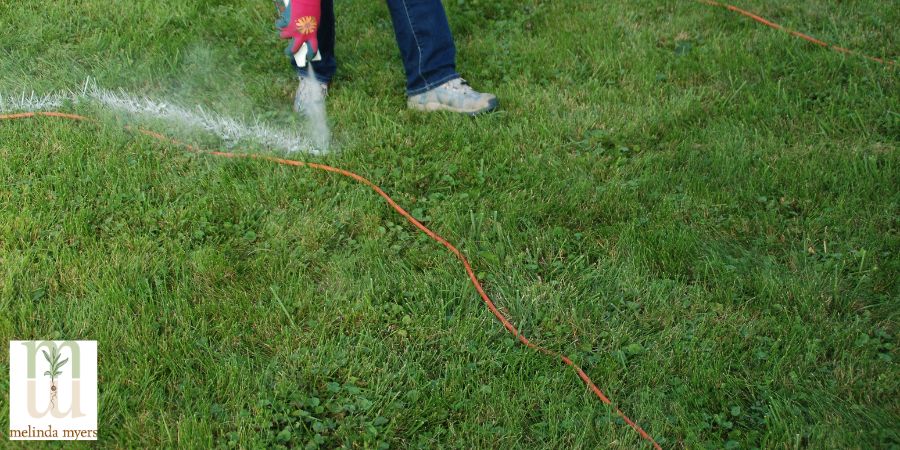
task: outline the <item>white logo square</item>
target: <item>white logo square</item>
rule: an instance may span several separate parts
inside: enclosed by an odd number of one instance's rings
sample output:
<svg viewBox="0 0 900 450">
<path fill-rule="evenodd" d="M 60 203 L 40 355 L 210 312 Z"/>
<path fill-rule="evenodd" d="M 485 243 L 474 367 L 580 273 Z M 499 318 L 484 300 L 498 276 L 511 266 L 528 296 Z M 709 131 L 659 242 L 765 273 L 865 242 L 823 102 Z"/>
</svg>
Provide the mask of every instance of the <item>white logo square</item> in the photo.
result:
<svg viewBox="0 0 900 450">
<path fill-rule="evenodd" d="M 10 440 L 97 440 L 97 341 L 10 341 L 9 359 L 10 363 Z"/>
</svg>

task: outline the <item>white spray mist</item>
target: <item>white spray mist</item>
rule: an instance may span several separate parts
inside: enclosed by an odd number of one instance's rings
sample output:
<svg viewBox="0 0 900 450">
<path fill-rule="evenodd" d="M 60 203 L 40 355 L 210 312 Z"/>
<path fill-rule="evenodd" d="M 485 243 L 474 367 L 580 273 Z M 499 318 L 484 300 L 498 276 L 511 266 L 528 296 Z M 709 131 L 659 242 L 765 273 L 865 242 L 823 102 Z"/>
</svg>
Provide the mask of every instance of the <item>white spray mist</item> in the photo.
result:
<svg viewBox="0 0 900 450">
<path fill-rule="evenodd" d="M 68 102 L 77 103 L 86 102 L 100 105 L 109 110 L 159 119 L 204 130 L 221 138 L 229 145 L 248 139 L 260 143 L 267 147 L 288 152 L 301 152 L 311 154 L 321 154 L 327 152 L 330 135 L 325 117 L 324 100 L 317 102 L 321 107 L 316 114 L 317 119 L 309 119 L 312 125 L 309 132 L 271 126 L 256 120 L 249 123 L 199 107 L 185 107 L 169 101 L 131 94 L 121 90 L 112 91 L 99 88 L 91 80 L 87 80 L 81 89 L 55 92 L 47 94 L 23 93 L 16 95 L 5 95 L 0 92 L 0 113 L 7 113 L 59 109 Z"/>
<path fill-rule="evenodd" d="M 331 137 L 330 130 L 327 119 L 327 114 L 323 89 L 319 89 L 320 83 L 316 78 L 312 64 L 307 64 L 308 69 L 306 73 L 306 80 L 300 80 L 299 84 L 308 83 L 308 87 L 302 95 L 298 86 L 298 95 L 295 102 L 299 102 L 305 100 L 303 105 L 295 104 L 295 110 L 303 112 L 307 116 L 310 137 L 313 145 L 317 146 L 320 151 L 327 152 L 329 148 Z M 309 96 L 305 99 L 301 99 L 304 93 Z"/>
<path fill-rule="evenodd" d="M 312 103 L 307 109 L 307 113 L 309 117 L 309 129 L 313 143 L 319 146 L 320 151 L 327 152 L 328 147 L 331 143 L 331 130 L 328 126 L 328 114 L 325 108 L 325 98 L 322 89 L 312 89 L 313 94 Z M 309 69 L 306 73 L 306 80 L 318 88 L 319 82 L 316 78 L 316 73 L 311 64 L 309 64 Z"/>
</svg>

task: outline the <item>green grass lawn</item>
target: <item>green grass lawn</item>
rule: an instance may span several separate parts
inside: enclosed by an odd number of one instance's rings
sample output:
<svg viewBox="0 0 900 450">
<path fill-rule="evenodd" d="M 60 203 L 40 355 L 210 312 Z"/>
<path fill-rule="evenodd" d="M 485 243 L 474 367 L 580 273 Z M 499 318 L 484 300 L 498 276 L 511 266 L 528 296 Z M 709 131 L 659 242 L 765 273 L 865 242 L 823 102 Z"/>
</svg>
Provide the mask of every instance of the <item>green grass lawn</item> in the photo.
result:
<svg viewBox="0 0 900 450">
<path fill-rule="evenodd" d="M 406 111 L 402 72 L 386 7 L 381 1 L 337 1 L 341 71 L 328 100 L 337 153 L 316 159 L 369 177 L 469 256 L 491 295 L 532 340 L 571 356 L 618 405 L 667 448 L 896 448 L 900 445 L 900 371 L 897 366 L 900 304 L 900 70 L 817 47 L 721 9 L 676 0 L 447 0 L 446 4 L 460 50 L 460 69 L 475 87 L 498 93 L 503 111 L 476 119 Z M 57 338 L 99 340 L 100 447 L 545 448 L 632 448 L 646 445 L 562 364 L 516 344 L 487 311 L 452 255 L 410 227 L 369 190 L 340 177 L 256 161 L 212 159 L 122 131 L 119 121 L 107 116 L 102 126 L 40 119 L 0 123 L 0 340 Z M 37 6 L 32 2 L 0 1 L 0 93 L 73 87 L 92 76 L 100 86 L 184 101 L 234 115 L 290 125 L 294 80 L 273 27 L 272 5 L 266 1 L 84 0 Z M 900 52 L 900 0 L 825 1 L 733 0 L 791 28 L 875 56 L 897 59 Z M 8 349 L 0 344 L 0 435 L 8 431 Z"/>
</svg>

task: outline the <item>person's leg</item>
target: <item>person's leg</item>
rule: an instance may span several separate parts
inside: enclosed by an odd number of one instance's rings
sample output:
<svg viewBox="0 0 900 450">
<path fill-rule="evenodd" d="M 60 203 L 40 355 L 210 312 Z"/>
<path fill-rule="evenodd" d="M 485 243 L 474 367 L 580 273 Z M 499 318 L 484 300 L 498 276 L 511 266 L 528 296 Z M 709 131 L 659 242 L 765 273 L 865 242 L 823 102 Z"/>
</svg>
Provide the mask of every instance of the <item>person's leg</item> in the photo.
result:
<svg viewBox="0 0 900 450">
<path fill-rule="evenodd" d="M 335 53 L 335 23 L 334 0 L 321 0 L 322 14 L 317 36 L 322 59 L 311 63 L 313 67 L 316 77 L 321 82 L 326 83 L 330 83 L 336 73 L 337 67 L 337 63 Z M 292 58 L 291 61 L 301 77 L 306 75 L 307 69 L 298 67 Z"/>
<path fill-rule="evenodd" d="M 407 78 L 407 95 L 414 95 L 430 90 L 448 81 L 460 77 L 456 70 L 456 50 L 445 11 L 440 0 L 387 0 Z"/>
</svg>

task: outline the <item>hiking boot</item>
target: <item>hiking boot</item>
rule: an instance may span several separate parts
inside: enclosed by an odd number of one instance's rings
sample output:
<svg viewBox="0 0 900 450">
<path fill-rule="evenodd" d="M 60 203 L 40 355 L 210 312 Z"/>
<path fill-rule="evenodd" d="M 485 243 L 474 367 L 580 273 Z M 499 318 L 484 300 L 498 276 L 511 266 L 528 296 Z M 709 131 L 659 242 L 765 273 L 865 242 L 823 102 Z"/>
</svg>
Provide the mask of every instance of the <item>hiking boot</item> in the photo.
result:
<svg viewBox="0 0 900 450">
<path fill-rule="evenodd" d="M 294 102 L 294 111 L 300 113 L 309 113 L 314 108 L 320 108 L 324 106 L 324 102 L 328 92 L 328 84 L 319 81 L 307 76 L 300 76 L 298 89 L 297 89 Z"/>
<path fill-rule="evenodd" d="M 495 95 L 486 93 L 480 93 L 471 88 L 463 78 L 456 78 L 430 90 L 420 94 L 409 96 L 408 101 L 408 108 L 424 111 L 448 111 L 466 114 L 475 115 L 492 111 L 498 107 L 498 101 Z"/>
</svg>

